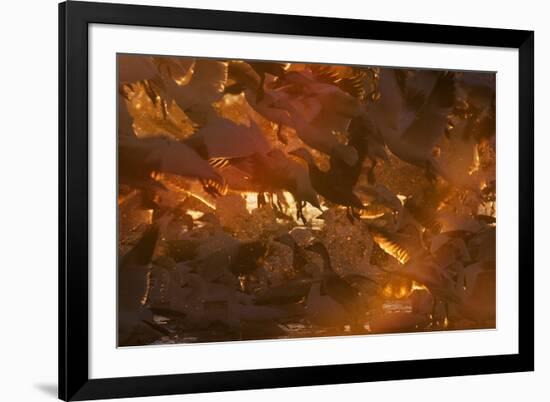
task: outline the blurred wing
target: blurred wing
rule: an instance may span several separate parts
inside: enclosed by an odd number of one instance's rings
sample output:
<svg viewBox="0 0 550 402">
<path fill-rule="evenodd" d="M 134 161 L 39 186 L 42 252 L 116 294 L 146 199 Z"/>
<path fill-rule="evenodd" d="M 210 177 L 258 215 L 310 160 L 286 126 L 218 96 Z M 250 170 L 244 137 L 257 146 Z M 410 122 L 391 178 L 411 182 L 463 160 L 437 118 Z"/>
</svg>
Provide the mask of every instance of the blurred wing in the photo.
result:
<svg viewBox="0 0 550 402">
<path fill-rule="evenodd" d="M 221 95 L 227 80 L 228 70 L 227 63 L 218 61 L 202 59 L 197 59 L 193 67 L 193 74 L 188 85 L 191 91 L 199 96 L 209 99 L 214 98 Z"/>
<path fill-rule="evenodd" d="M 248 63 L 240 61 L 229 61 L 228 64 L 228 76 L 227 74 L 228 81 L 232 81 L 233 85 L 237 86 L 242 89 L 246 88 L 250 88 L 254 90 L 258 88 L 260 81 L 260 77 Z"/>
<path fill-rule="evenodd" d="M 251 126 L 239 125 L 229 120 L 220 118 L 210 123 L 197 133 L 201 138 L 208 152 L 209 158 L 240 158 L 252 155 L 256 153 L 264 153 L 269 151 L 269 145 L 260 128 L 251 119 Z"/>
<path fill-rule="evenodd" d="M 397 136 L 413 121 L 415 114 L 407 106 L 405 99 L 398 83 L 396 70 L 381 70 L 378 85 L 380 96 L 378 100 L 370 105 L 369 111 L 378 129 L 384 138 L 393 137 Z"/>
<path fill-rule="evenodd" d="M 402 139 L 412 146 L 430 150 L 437 142 L 440 137 L 444 132 L 448 122 L 449 115 L 454 104 L 456 93 L 454 75 L 446 72 L 440 74 L 426 102 L 418 112 L 415 119 L 402 135 Z"/>
<path fill-rule="evenodd" d="M 132 55 L 118 55 L 117 62 L 119 83 L 130 83 L 138 81 L 156 79 L 158 76 L 158 71 L 153 61 L 153 57 Z"/>
<path fill-rule="evenodd" d="M 203 159 L 190 147 L 180 142 L 164 138 L 153 137 L 138 140 L 141 146 L 148 150 L 150 154 L 149 158 L 157 161 L 161 172 L 174 174 L 182 176 L 203 179 L 219 180 L 221 178 L 208 163 Z"/>
<path fill-rule="evenodd" d="M 327 130 L 331 132 L 338 132 L 343 133 L 347 132 L 351 120 L 349 117 L 341 115 L 336 113 L 326 112 L 322 112 L 317 115 L 311 122 L 312 124 L 320 129 Z"/>
<path fill-rule="evenodd" d="M 154 56 L 153 61 L 161 74 L 175 81 L 180 85 L 187 84 L 192 74 L 193 68 L 195 61 L 191 58 L 170 57 Z"/>
</svg>

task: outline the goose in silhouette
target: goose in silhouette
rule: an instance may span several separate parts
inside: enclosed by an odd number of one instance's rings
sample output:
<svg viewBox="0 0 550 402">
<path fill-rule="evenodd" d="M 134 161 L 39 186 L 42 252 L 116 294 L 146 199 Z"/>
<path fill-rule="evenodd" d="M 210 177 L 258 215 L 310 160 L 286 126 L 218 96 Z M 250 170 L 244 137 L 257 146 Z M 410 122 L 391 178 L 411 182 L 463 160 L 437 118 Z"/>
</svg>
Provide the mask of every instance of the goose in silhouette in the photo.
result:
<svg viewBox="0 0 550 402">
<path fill-rule="evenodd" d="M 274 240 L 291 248 L 293 253 L 292 260 L 292 267 L 295 273 L 299 275 L 304 275 L 303 269 L 308 262 L 307 258 L 305 255 L 304 251 L 298 244 L 292 235 L 288 233 L 285 234 L 274 239 Z"/>
<path fill-rule="evenodd" d="M 290 71 L 283 76 L 277 84 L 278 88 L 298 94 L 296 98 L 300 101 L 314 99 L 324 111 L 333 114 L 332 118 L 350 119 L 361 114 L 361 107 L 358 100 L 332 83 L 323 83 L 316 79 L 315 76 L 308 71 Z"/>
<path fill-rule="evenodd" d="M 206 125 L 210 116 L 215 113 L 212 106 L 213 103 L 218 101 L 222 98 L 224 89 L 227 79 L 227 62 L 204 59 L 195 59 L 190 69 L 192 73 L 189 80 L 185 83 L 180 84 L 170 75 L 161 69 L 164 73 L 162 76 L 165 89 L 163 95 L 166 101 L 170 102 L 174 101 L 184 113 L 188 116 L 196 123 L 202 126 Z"/>
<path fill-rule="evenodd" d="M 283 151 L 277 149 L 273 149 L 266 153 L 256 153 L 248 157 L 229 160 L 223 163 L 229 165 L 238 171 L 233 173 L 233 177 L 238 174 L 244 179 L 248 186 L 241 184 L 241 190 L 254 191 L 258 193 L 258 207 L 265 204 L 264 193 L 276 194 L 280 195 L 281 191 L 287 191 L 291 193 L 296 202 L 297 212 L 297 219 L 304 219 L 302 209 L 306 201 L 320 210 L 320 205 L 318 200 L 316 191 L 312 187 L 307 169 L 299 163 L 289 159 Z M 282 211 L 281 207 L 275 205 L 271 205 L 277 208 Z M 225 175 L 226 170 L 221 170 L 221 173 Z M 231 180 L 228 180 L 231 187 Z"/>
<path fill-rule="evenodd" d="M 119 158 L 118 162 L 120 182 L 142 190 L 145 204 L 154 205 L 155 194 L 167 192 L 166 187 L 157 180 L 157 175 L 161 172 L 199 180 L 206 192 L 214 194 L 221 194 L 225 188 L 224 180 L 207 161 L 203 159 L 190 147 L 184 143 L 165 137 L 154 137 L 138 138 L 134 135 L 119 137 Z"/>
<path fill-rule="evenodd" d="M 251 119 L 249 126 L 235 123 L 233 121 L 220 117 L 216 116 L 208 119 L 208 124 L 200 129 L 185 141 L 186 144 L 196 150 L 199 155 L 208 160 L 214 159 L 217 165 L 223 164 L 219 161 L 227 162 L 228 160 L 248 157 L 255 154 L 264 154 L 270 151 L 270 147 L 264 136 L 262 129 Z"/>
<path fill-rule="evenodd" d="M 383 70 L 380 75 L 379 83 L 380 97 L 378 101 L 371 104 L 369 110 L 375 124 L 391 152 L 404 161 L 427 170 L 430 175 L 441 175 L 441 171 L 433 154 L 433 150 L 439 138 L 444 134 L 448 119 L 455 101 L 455 82 L 453 73 L 415 72 L 412 77 L 403 84 L 399 73 L 394 70 Z"/>
<path fill-rule="evenodd" d="M 254 294 L 254 303 L 262 305 L 266 304 L 275 305 L 285 305 L 298 303 L 304 301 L 310 290 L 312 284 L 319 282 L 319 279 L 310 278 L 304 273 L 303 268 L 308 262 L 303 248 L 298 245 L 298 244 L 290 234 L 287 233 L 274 239 L 274 240 L 291 248 L 292 250 L 292 267 L 297 277 L 277 285 L 262 289 L 258 289 Z"/>
<path fill-rule="evenodd" d="M 444 268 L 429 255 L 424 258 L 416 258 L 413 262 L 409 262 L 391 273 L 414 281 L 426 287 L 433 297 L 433 302 L 431 315 L 434 322 L 436 321 L 436 308 L 439 302 L 442 302 L 445 309 L 445 321 L 449 320 L 449 304 L 461 305 L 463 301 L 460 292 L 456 288 L 456 283 L 451 272 L 460 268 L 461 264 L 452 264 Z"/>
<path fill-rule="evenodd" d="M 306 316 L 308 320 L 317 325 L 338 327 L 341 328 L 351 324 L 353 322 L 353 318 L 348 310 L 334 299 L 323 291 L 322 283 L 318 282 L 309 285 L 309 291 L 305 300 L 305 306 Z"/>
<path fill-rule="evenodd" d="M 291 160 L 281 151 L 277 150 L 273 150 L 265 156 L 257 156 L 253 165 L 253 171 L 257 173 L 250 177 L 252 181 L 261 182 L 261 188 L 269 188 L 269 186 L 274 186 L 272 190 L 282 189 L 291 193 L 295 199 L 297 206 L 297 219 L 301 219 L 305 221 L 302 211 L 305 201 L 318 209 L 321 209 L 316 192 L 312 185 L 307 169 L 298 163 Z"/>
<path fill-rule="evenodd" d="M 203 158 L 209 161 L 210 165 L 221 170 L 230 165 L 236 166 L 240 162 L 247 161 L 253 157 L 264 155 L 270 151 L 270 147 L 264 136 L 262 129 L 251 119 L 249 126 L 238 124 L 230 120 L 216 116 L 211 116 L 207 125 L 198 130 L 198 131 L 183 142 L 193 149 Z M 221 187 L 217 181 L 210 181 L 208 186 L 204 189 L 210 194 L 215 195 L 225 194 L 226 188 L 226 182 Z"/>
<path fill-rule="evenodd" d="M 298 97 L 280 96 L 274 99 L 273 106 L 287 110 L 290 114 L 292 125 L 298 137 L 306 144 L 315 149 L 326 154 L 340 159 L 349 165 L 355 164 L 358 158 L 356 149 L 339 142 L 335 134 L 336 132 L 345 133 L 352 118 L 357 116 L 360 112 L 360 108 L 356 100 L 336 87 L 325 84 L 318 84 L 306 95 Z M 291 72 L 285 75 L 285 80 L 290 75 L 295 72 Z"/>
<path fill-rule="evenodd" d="M 448 123 L 449 130 L 446 131 L 447 144 L 439 158 L 440 167 L 445 177 L 454 184 L 462 188 L 468 188 L 477 193 L 481 183 L 491 180 L 492 176 L 482 169 L 480 165 L 479 153 L 480 147 L 485 146 L 496 150 L 495 136 L 496 128 L 495 118 L 496 112 L 494 83 L 478 83 L 473 79 L 464 80 L 462 74 L 457 81 L 459 89 L 462 93 L 460 101 L 454 108 Z"/>
<path fill-rule="evenodd" d="M 353 193 L 352 188 L 347 185 L 344 181 L 342 186 L 332 180 L 333 176 L 329 173 L 318 168 L 312 156 L 308 150 L 304 148 L 300 148 L 289 153 L 302 159 L 307 163 L 308 167 L 310 180 L 313 187 L 317 192 L 327 200 L 333 203 L 344 206 L 348 208 L 348 214 L 353 215 L 353 208 L 363 209 L 364 206 L 360 199 Z"/>
<path fill-rule="evenodd" d="M 240 241 L 220 230 L 215 232 L 198 247 L 196 259 L 187 263 L 194 269 L 192 270 L 198 274 L 204 279 L 208 281 L 216 281 L 233 286 L 238 286 L 239 282 L 242 290 L 245 290 L 248 277 L 256 271 L 263 262 L 267 249 L 266 244 L 262 241 L 258 240 L 252 241 Z"/>
<path fill-rule="evenodd" d="M 199 329 L 208 328 L 212 325 L 218 323 L 232 330 L 240 330 L 244 325 L 247 329 L 250 322 L 260 322 L 270 328 L 276 324 L 274 320 L 285 317 L 285 311 L 273 306 L 259 306 L 252 303 L 253 297 L 238 290 L 234 284 L 221 282 L 216 279 L 209 279 L 198 273 L 189 264 L 178 264 L 175 269 L 170 271 L 170 280 L 163 285 L 164 303 L 155 307 L 155 311 L 161 311 L 165 315 L 183 323 L 186 329 Z"/>
<path fill-rule="evenodd" d="M 290 126 L 292 122 L 290 116 L 289 112 L 281 108 L 273 107 L 276 98 L 282 95 L 282 92 L 264 88 L 262 90 L 262 96 L 259 98 L 261 79 L 257 72 L 252 68 L 250 64 L 242 61 L 230 61 L 228 64 L 228 81 L 233 83 L 226 86 L 225 93 L 236 95 L 242 93 L 250 107 L 257 113 L 271 122 L 277 124 L 277 138 L 282 142 L 286 144 L 287 140 L 282 134 L 282 130 L 283 126 Z"/>
<path fill-rule="evenodd" d="M 333 270 L 328 251 L 324 245 L 320 242 L 315 242 L 309 246 L 305 247 L 306 250 L 319 254 L 323 261 L 322 276 L 319 282 L 312 283 L 306 301 L 306 306 L 308 317 L 315 323 L 323 325 L 337 325 L 339 326 L 350 325 L 352 331 L 357 332 L 363 332 L 363 320 L 366 309 L 359 291 L 346 280 L 341 277 Z"/>
<path fill-rule="evenodd" d="M 308 261 L 303 250 L 289 233 L 287 233 L 274 239 L 275 241 L 285 245 L 292 249 L 292 264 L 293 270 L 296 274 L 294 278 L 277 285 L 257 289 L 254 293 L 254 303 L 260 305 L 272 305 L 287 306 L 297 304 L 305 300 L 312 285 L 320 280 L 309 277 L 303 270 Z"/>
<path fill-rule="evenodd" d="M 164 137 L 154 137 L 140 138 L 128 136 L 120 139 L 119 146 L 119 152 L 123 157 L 123 163 L 119 165 L 122 177 L 134 176 L 137 174 L 142 175 L 144 171 L 175 174 L 180 176 L 205 180 L 210 180 L 221 181 L 221 176 L 203 159 L 191 148 L 184 143 Z M 138 167 L 139 173 L 132 174 L 132 170 Z M 135 162 L 140 162 L 145 166 L 142 167 L 136 166 Z"/>
<path fill-rule="evenodd" d="M 357 309 L 360 309 L 362 304 L 361 295 L 348 281 L 336 273 L 332 267 L 330 256 L 328 251 L 324 244 L 320 242 L 315 242 L 304 249 L 311 251 L 320 255 L 323 261 L 323 265 L 322 284 L 321 289 L 322 293 L 331 297 L 340 304 L 346 308 L 350 312 L 357 313 Z"/>
<path fill-rule="evenodd" d="M 368 128 L 363 123 L 363 119 L 359 117 L 351 120 L 348 132 L 349 139 L 346 145 L 352 147 L 357 151 L 357 160 L 351 165 L 331 155 L 330 162 L 330 168 L 327 174 L 331 183 L 338 183 L 337 185 L 342 188 L 347 188 L 351 191 L 355 186 L 363 169 L 363 164 L 368 154 L 368 146 L 367 139 L 370 133 Z"/>
</svg>

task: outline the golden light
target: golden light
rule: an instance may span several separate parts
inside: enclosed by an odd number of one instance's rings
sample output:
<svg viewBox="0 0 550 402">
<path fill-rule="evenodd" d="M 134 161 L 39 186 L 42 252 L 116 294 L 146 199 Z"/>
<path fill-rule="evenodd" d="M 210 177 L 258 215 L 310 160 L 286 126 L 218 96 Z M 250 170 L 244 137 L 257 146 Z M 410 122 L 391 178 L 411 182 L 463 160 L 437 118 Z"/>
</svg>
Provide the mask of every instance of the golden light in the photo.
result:
<svg viewBox="0 0 550 402">
<path fill-rule="evenodd" d="M 378 233 L 372 233 L 373 238 L 380 248 L 387 253 L 396 259 L 402 264 L 406 264 L 410 260 L 410 256 L 408 252 L 404 248 L 388 239 L 388 238 Z"/>
</svg>

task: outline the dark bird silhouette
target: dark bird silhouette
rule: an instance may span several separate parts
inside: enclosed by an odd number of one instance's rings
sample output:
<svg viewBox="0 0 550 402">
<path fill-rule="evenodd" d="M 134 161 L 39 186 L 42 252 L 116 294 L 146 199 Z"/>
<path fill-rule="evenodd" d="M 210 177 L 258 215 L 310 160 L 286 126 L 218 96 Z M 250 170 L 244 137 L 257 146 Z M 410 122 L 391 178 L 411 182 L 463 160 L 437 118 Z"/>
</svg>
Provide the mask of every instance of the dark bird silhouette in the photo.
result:
<svg viewBox="0 0 550 402">
<path fill-rule="evenodd" d="M 304 148 L 300 148 L 289 153 L 304 160 L 308 165 L 310 181 L 314 189 L 327 200 L 336 204 L 348 207 L 348 215 L 351 219 L 353 215 L 353 208 L 363 209 L 364 206 L 360 199 L 353 192 L 353 187 L 343 179 L 342 183 L 336 180 L 340 174 L 336 173 L 325 172 L 318 168 L 312 156 L 308 150 Z"/>
<path fill-rule="evenodd" d="M 329 253 L 322 242 L 315 242 L 304 249 L 319 254 L 323 261 L 323 269 L 322 280 L 320 290 L 320 294 L 330 297 L 345 309 L 349 315 L 350 325 L 353 331 L 358 332 L 363 332 L 363 324 L 364 314 L 366 307 L 360 292 L 345 279 L 340 276 L 333 270 Z M 366 276 L 365 279 L 371 281 Z"/>
<path fill-rule="evenodd" d="M 296 202 L 298 218 L 305 220 L 302 213 L 302 209 L 306 201 L 320 210 L 320 206 L 316 192 L 312 186 L 307 169 L 303 167 L 300 163 L 293 161 L 287 157 L 285 153 L 276 149 L 274 149 L 264 154 L 257 153 L 247 158 L 243 158 L 238 160 L 230 161 L 232 165 L 244 173 L 247 180 L 252 186 L 252 191 L 258 191 L 258 206 L 264 205 L 263 197 L 264 193 L 278 194 L 282 191 L 290 191 Z"/>
<path fill-rule="evenodd" d="M 235 254 L 230 263 L 228 268 L 233 274 L 237 276 L 250 274 L 256 271 L 261 263 L 267 251 L 266 245 L 261 241 L 253 241 L 249 242 L 244 242 L 239 245 Z"/>
<path fill-rule="evenodd" d="M 332 185 L 336 185 L 342 189 L 347 189 L 351 192 L 355 186 L 363 170 L 363 165 L 367 156 L 369 156 L 369 137 L 373 135 L 373 127 L 361 116 L 352 119 L 348 131 L 348 140 L 347 145 L 354 148 L 357 152 L 357 160 L 354 164 L 350 165 L 331 155 L 330 162 L 330 168 L 327 173 L 327 179 Z M 369 181 L 374 181 L 372 174 L 375 165 L 374 161 L 369 171 Z"/>
<path fill-rule="evenodd" d="M 322 293 L 328 295 L 349 310 L 355 311 L 361 302 L 361 297 L 359 292 L 347 281 L 341 277 L 333 270 L 329 252 L 322 242 L 316 242 L 311 245 L 304 248 L 307 250 L 319 254 L 323 261 L 322 287 L 321 288 Z"/>
<path fill-rule="evenodd" d="M 292 264 L 294 271 L 299 274 L 304 275 L 303 268 L 307 263 L 307 259 L 302 248 L 298 244 L 294 238 L 288 233 L 274 239 L 274 240 L 287 246 L 291 248 L 293 253 Z"/>
<path fill-rule="evenodd" d="M 372 104 L 369 110 L 380 133 L 391 152 L 404 161 L 425 169 L 429 175 L 443 175 L 438 163 L 433 154 L 433 149 L 438 139 L 444 134 L 448 119 L 455 101 L 456 93 L 454 74 L 449 72 L 426 72 L 420 71 L 412 72 L 408 78 L 402 78 L 405 73 L 389 70 L 381 73 L 379 82 L 380 92 L 380 99 Z"/>
</svg>

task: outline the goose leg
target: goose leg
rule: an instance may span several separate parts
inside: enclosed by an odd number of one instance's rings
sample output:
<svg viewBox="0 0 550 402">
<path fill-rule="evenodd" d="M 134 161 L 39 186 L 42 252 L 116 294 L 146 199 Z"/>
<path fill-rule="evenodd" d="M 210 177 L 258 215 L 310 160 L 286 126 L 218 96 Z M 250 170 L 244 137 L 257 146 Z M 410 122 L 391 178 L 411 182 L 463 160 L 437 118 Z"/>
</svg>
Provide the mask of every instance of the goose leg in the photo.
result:
<svg viewBox="0 0 550 402">
<path fill-rule="evenodd" d="M 354 224 L 356 217 L 355 213 L 354 212 L 352 207 L 347 207 L 346 210 L 346 215 L 350 223 Z"/>
<path fill-rule="evenodd" d="M 303 214 L 303 208 L 305 204 L 305 202 L 303 201 L 298 201 L 297 204 L 297 219 L 302 221 L 304 225 L 307 224 L 307 221 L 304 215 Z"/>
<path fill-rule="evenodd" d="M 284 214 L 284 211 L 282 205 L 280 201 L 280 195 L 277 193 L 272 193 L 271 196 L 270 200 L 271 202 L 271 206 L 274 211 L 279 212 Z"/>
<path fill-rule="evenodd" d="M 267 204 L 263 190 L 262 192 L 259 192 L 257 198 L 257 207 L 259 208 Z"/>
<path fill-rule="evenodd" d="M 277 200 L 276 204 L 280 212 L 284 212 L 284 209 L 279 196 L 277 196 Z"/>
</svg>

